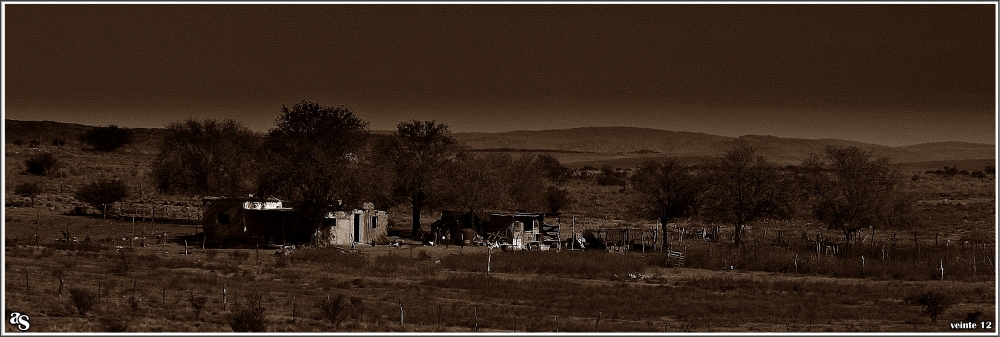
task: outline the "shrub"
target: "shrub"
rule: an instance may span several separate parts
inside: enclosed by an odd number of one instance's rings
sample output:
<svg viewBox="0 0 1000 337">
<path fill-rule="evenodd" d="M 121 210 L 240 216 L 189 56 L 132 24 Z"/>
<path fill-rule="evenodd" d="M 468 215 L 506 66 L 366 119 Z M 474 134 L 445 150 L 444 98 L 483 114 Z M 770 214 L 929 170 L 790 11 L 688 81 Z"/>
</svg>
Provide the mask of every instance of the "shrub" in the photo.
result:
<svg viewBox="0 0 1000 337">
<path fill-rule="evenodd" d="M 65 140 L 61 138 L 54 138 L 52 141 L 52 145 L 55 146 L 61 146 L 66 144 Z"/>
<path fill-rule="evenodd" d="M 132 131 L 126 128 L 122 128 L 115 125 L 95 128 L 81 136 L 80 140 L 89 145 L 95 150 L 105 152 L 113 151 L 123 146 L 132 142 L 133 138 Z"/>
<path fill-rule="evenodd" d="M 130 315 L 122 310 L 113 310 L 115 311 L 110 311 L 101 316 L 98 320 L 107 332 L 126 332 L 131 324 L 131 315 Z"/>
<path fill-rule="evenodd" d="M 52 153 L 44 152 L 28 158 L 25 162 L 27 173 L 34 175 L 43 176 L 56 173 L 60 164 L 57 158 Z"/>
<path fill-rule="evenodd" d="M 88 311 L 96 305 L 98 301 L 96 292 L 91 291 L 87 289 L 74 287 L 69 289 L 70 297 L 71 302 L 77 309 L 81 316 L 85 316 L 86 312 Z"/>
<path fill-rule="evenodd" d="M 230 258 L 233 260 L 240 261 L 244 261 L 249 259 L 250 255 L 251 254 L 247 251 L 241 250 L 234 250 L 229 253 Z"/>
<path fill-rule="evenodd" d="M 83 186 L 76 192 L 75 197 L 79 200 L 88 204 L 102 212 L 105 212 L 103 205 L 111 204 L 125 198 L 128 194 L 127 187 L 124 182 L 117 180 L 110 181 L 102 180 L 88 184 Z"/>
<path fill-rule="evenodd" d="M 192 294 L 189 300 L 193 311 L 195 319 L 198 319 L 201 312 L 205 306 L 207 302 L 207 297 L 203 296 L 196 296 Z"/>
<path fill-rule="evenodd" d="M 245 298 L 241 302 L 236 304 L 234 310 L 227 314 L 227 321 L 229 325 L 234 332 L 263 332 L 266 328 L 264 317 L 265 308 L 262 306 L 260 296 L 256 300 Z"/>
<path fill-rule="evenodd" d="M 953 302 L 950 296 L 941 292 L 931 290 L 910 298 L 909 300 L 918 304 L 924 308 L 924 312 L 931 318 L 932 324 L 936 324 L 937 319 L 947 308 L 951 306 Z"/>
<path fill-rule="evenodd" d="M 14 139 L 12 143 L 16 146 L 22 146 L 23 144 L 23 140 L 21 139 Z"/>
<path fill-rule="evenodd" d="M 117 250 L 116 256 L 114 273 L 123 276 L 127 276 L 133 262 L 135 258 L 135 251 L 133 248 L 125 247 Z"/>
<path fill-rule="evenodd" d="M 32 199 L 30 200 L 33 207 L 36 196 L 42 192 L 42 187 L 40 183 L 34 182 L 27 182 L 16 185 L 14 190 L 15 194 L 22 197 L 26 197 Z"/>
<path fill-rule="evenodd" d="M 343 295 L 339 295 L 334 299 L 332 301 L 329 295 L 317 305 L 325 318 L 327 319 L 334 325 L 339 327 L 346 318 L 346 310 L 347 302 L 345 300 Z"/>
</svg>

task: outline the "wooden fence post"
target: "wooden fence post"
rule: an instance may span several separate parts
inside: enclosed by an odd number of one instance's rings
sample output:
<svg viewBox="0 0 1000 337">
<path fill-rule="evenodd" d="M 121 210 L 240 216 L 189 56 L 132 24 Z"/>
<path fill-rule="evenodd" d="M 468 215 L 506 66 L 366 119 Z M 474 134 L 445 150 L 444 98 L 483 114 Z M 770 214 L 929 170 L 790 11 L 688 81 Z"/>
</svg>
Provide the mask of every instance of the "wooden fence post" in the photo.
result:
<svg viewBox="0 0 1000 337">
<path fill-rule="evenodd" d="M 941 281 L 945 280 L 944 279 L 944 273 L 943 260 L 944 259 L 940 260 L 940 265 L 941 277 Z"/>
<path fill-rule="evenodd" d="M 398 298 L 398 302 L 400 310 L 400 323 L 401 327 L 404 326 L 404 311 L 403 307 L 401 303 L 401 298 L 402 297 Z"/>
</svg>

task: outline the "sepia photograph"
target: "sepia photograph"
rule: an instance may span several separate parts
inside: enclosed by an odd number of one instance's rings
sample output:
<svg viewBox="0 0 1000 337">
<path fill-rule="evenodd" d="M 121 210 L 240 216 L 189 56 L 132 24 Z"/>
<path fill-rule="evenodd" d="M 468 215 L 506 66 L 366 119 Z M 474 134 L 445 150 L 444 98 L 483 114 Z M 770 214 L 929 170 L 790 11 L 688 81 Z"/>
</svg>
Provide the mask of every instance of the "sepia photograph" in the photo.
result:
<svg viewBox="0 0 1000 337">
<path fill-rule="evenodd" d="M 182 334 L 618 335 L 892 334 L 997 336 L 997 1 L 945 2 L 522 2 L 95 2 L 3 1 L 3 276 L 4 334 L 148 333 Z"/>
</svg>

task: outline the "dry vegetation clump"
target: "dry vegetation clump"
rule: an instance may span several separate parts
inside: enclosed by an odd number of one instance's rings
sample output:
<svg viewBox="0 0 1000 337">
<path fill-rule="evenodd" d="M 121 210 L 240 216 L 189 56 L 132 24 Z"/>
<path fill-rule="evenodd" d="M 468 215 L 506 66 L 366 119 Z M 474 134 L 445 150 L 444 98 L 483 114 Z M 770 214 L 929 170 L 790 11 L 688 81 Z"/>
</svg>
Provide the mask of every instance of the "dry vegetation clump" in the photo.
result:
<svg viewBox="0 0 1000 337">
<path fill-rule="evenodd" d="M 127 277 L 129 272 L 132 268 L 133 262 L 135 261 L 136 251 L 130 247 L 124 247 L 120 248 L 117 248 L 115 253 L 113 255 L 114 266 L 112 270 L 114 274 Z"/>
<path fill-rule="evenodd" d="M 98 319 L 98 321 L 104 329 L 104 331 L 111 332 L 126 332 L 133 323 L 133 315 L 123 308 L 116 306 L 116 308 L 106 310 Z"/>
<path fill-rule="evenodd" d="M 191 305 L 192 310 L 194 314 L 194 320 L 198 320 L 201 313 L 207 303 L 208 298 L 205 296 L 196 296 L 192 293 L 189 298 L 189 302 Z"/>
<path fill-rule="evenodd" d="M 95 306 L 98 302 L 98 297 L 97 293 L 86 288 L 73 287 L 69 288 L 70 300 L 73 305 L 78 311 L 81 316 L 85 316 L 87 312 Z"/>
<path fill-rule="evenodd" d="M 234 307 L 226 316 L 227 322 L 230 328 L 235 332 L 262 332 L 266 331 L 265 313 L 266 309 L 262 304 L 262 297 L 258 296 L 256 299 L 245 297 L 239 302 Z"/>
<path fill-rule="evenodd" d="M 342 294 L 338 294 L 335 298 L 331 299 L 329 295 L 324 299 L 316 304 L 325 319 L 326 319 L 336 327 L 339 327 L 348 316 L 347 308 L 349 304 Z"/>
</svg>

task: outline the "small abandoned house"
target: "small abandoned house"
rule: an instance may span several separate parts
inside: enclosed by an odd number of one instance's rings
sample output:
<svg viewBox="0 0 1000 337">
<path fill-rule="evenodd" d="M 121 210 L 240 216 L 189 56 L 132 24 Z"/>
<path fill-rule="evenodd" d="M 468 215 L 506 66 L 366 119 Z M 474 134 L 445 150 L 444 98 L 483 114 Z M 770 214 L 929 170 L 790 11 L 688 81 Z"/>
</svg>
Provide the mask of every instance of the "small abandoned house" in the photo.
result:
<svg viewBox="0 0 1000 337">
<path fill-rule="evenodd" d="M 275 244 L 313 242 L 323 245 L 349 245 L 353 243 L 373 244 L 386 241 L 387 212 L 375 210 L 372 203 L 364 203 L 363 210 L 341 211 L 328 213 L 322 227 L 318 230 L 302 224 L 294 208 L 278 199 L 269 199 L 265 201 L 214 197 L 205 197 L 203 201 L 203 229 L 208 240 L 244 242 L 256 241 Z"/>
<path fill-rule="evenodd" d="M 548 249 L 551 245 L 559 243 L 559 225 L 545 224 L 545 216 L 550 214 L 538 213 L 525 213 L 503 214 L 499 213 L 477 214 L 471 212 L 461 213 L 449 211 L 444 211 L 440 220 L 434 222 L 431 226 L 432 233 L 436 239 L 453 242 L 457 244 L 469 244 L 476 236 L 487 241 L 494 241 L 504 246 L 508 246 L 514 249 Z"/>
<path fill-rule="evenodd" d="M 362 210 L 328 212 L 323 226 L 313 237 L 317 243 L 325 245 L 348 245 L 353 243 L 380 244 L 387 242 L 388 217 L 386 212 L 375 210 L 373 203 L 365 202 Z"/>
</svg>

